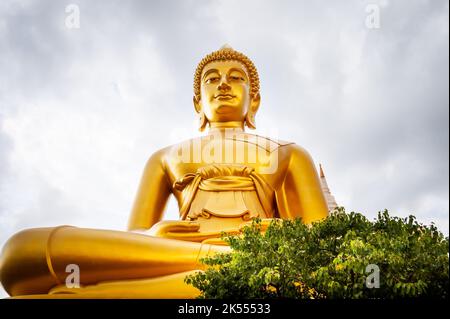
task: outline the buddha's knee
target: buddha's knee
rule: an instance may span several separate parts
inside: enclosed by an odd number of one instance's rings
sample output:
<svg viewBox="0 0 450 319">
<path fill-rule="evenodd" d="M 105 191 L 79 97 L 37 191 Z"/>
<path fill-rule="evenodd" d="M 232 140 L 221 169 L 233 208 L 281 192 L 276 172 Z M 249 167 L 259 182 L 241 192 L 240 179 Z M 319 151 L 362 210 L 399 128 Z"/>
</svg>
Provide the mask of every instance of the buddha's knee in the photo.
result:
<svg viewBox="0 0 450 319">
<path fill-rule="evenodd" d="M 52 276 L 48 266 L 48 244 L 52 234 L 58 227 L 52 227 L 50 228 L 37 228 L 24 230 L 12 236 L 6 243 L 3 248 L 0 258 L 0 281 L 7 292 L 12 296 L 26 294 L 45 293 L 56 284 L 54 277 Z"/>
</svg>

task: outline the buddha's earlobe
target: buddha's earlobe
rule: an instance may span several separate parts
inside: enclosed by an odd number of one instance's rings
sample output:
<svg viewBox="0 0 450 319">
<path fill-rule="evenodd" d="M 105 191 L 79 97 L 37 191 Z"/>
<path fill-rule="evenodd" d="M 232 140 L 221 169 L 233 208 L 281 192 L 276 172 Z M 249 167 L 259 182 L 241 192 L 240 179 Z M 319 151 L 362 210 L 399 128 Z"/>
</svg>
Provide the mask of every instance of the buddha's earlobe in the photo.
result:
<svg viewBox="0 0 450 319">
<path fill-rule="evenodd" d="M 254 114 L 252 114 L 249 112 L 248 112 L 245 119 L 245 124 L 251 129 L 256 129 L 255 118 Z"/>
<path fill-rule="evenodd" d="M 208 121 L 204 113 L 205 112 L 201 112 L 200 114 L 199 121 L 199 131 L 202 132 L 203 132 L 207 125 Z"/>
<path fill-rule="evenodd" d="M 250 107 L 246 115 L 245 122 L 247 126 L 251 129 L 256 129 L 255 116 L 257 111 L 258 111 L 260 103 L 260 96 L 259 94 L 255 94 L 252 98 L 251 100 Z"/>
<path fill-rule="evenodd" d="M 206 127 L 208 123 L 208 121 L 202 109 L 202 107 L 199 100 L 198 100 L 196 96 L 194 96 L 193 99 L 194 106 L 195 110 L 199 116 L 199 131 L 202 132 L 203 132 Z"/>
</svg>

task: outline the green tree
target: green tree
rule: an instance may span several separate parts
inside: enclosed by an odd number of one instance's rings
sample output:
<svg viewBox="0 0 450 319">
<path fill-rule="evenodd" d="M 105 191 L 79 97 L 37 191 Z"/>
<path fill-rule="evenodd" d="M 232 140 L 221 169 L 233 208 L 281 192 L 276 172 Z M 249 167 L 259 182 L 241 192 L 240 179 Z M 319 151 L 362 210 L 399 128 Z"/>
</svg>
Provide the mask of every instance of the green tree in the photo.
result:
<svg viewBox="0 0 450 319">
<path fill-rule="evenodd" d="M 343 208 L 339 208 L 326 219 L 308 226 L 302 223 L 300 219 L 292 220 L 273 220 L 265 232 L 261 231 L 261 221 L 257 219 L 249 227 L 245 227 L 241 236 L 223 236 L 233 249 L 232 253 L 215 255 L 201 260 L 209 267 L 204 271 L 187 277 L 186 282 L 201 290 L 201 298 L 343 298 L 407 298 L 414 297 L 437 298 L 448 298 L 449 286 L 449 239 L 444 237 L 433 224 L 426 226 L 417 222 L 413 215 L 406 218 L 390 217 L 388 211 L 378 213 L 377 219 L 372 222 L 359 213 L 346 213 Z M 369 288 L 366 283 L 368 276 L 369 264 L 379 268 L 379 288 Z"/>
</svg>

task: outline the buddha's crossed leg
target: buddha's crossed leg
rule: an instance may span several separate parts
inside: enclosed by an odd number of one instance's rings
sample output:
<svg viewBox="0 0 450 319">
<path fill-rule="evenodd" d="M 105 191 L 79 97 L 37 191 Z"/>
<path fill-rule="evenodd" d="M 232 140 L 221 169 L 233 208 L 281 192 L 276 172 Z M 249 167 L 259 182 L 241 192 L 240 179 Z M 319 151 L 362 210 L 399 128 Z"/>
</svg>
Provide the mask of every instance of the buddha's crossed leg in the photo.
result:
<svg viewBox="0 0 450 319">
<path fill-rule="evenodd" d="M 230 247 L 162 238 L 127 232 L 106 230 L 97 230 L 62 226 L 51 228 L 39 228 L 22 231 L 11 238 L 4 247 L 0 266 L 0 278 L 6 290 L 13 296 L 71 292 L 89 295 L 102 294 L 109 290 L 113 294 L 131 293 L 130 297 L 138 297 L 138 292 L 146 298 L 161 297 L 174 298 L 178 296 L 174 290 L 179 289 L 181 298 L 198 293 L 195 288 L 182 284 L 186 275 L 194 270 L 203 269 L 199 259 L 214 252 L 230 252 Z M 67 276 L 66 267 L 72 264 L 78 265 L 80 272 L 80 284 L 82 288 L 69 289 L 64 287 Z"/>
</svg>

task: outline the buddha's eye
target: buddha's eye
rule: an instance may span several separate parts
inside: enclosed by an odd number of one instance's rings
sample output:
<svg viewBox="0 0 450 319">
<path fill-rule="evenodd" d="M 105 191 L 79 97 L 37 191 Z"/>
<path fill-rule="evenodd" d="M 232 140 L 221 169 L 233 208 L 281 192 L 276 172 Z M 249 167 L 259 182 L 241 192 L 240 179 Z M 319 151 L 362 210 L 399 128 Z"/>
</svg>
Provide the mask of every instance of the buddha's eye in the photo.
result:
<svg viewBox="0 0 450 319">
<path fill-rule="evenodd" d="M 213 83 L 219 80 L 219 77 L 211 77 L 207 79 L 206 79 L 205 83 L 206 83 L 208 84 Z"/>
<path fill-rule="evenodd" d="M 245 81 L 245 78 L 241 76 L 236 75 L 232 75 L 228 78 L 230 78 L 230 80 L 237 81 Z"/>
</svg>

